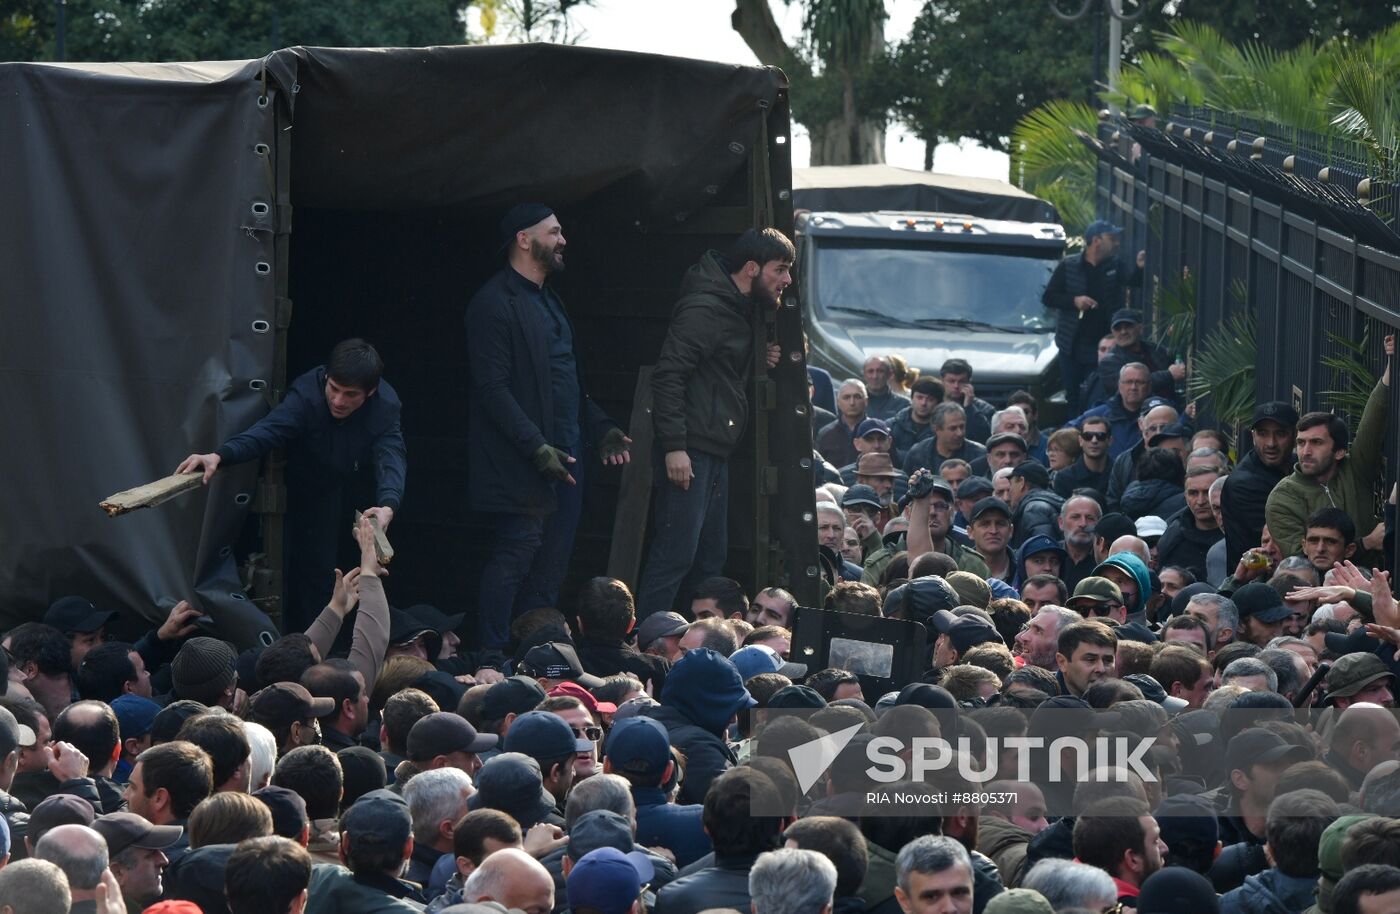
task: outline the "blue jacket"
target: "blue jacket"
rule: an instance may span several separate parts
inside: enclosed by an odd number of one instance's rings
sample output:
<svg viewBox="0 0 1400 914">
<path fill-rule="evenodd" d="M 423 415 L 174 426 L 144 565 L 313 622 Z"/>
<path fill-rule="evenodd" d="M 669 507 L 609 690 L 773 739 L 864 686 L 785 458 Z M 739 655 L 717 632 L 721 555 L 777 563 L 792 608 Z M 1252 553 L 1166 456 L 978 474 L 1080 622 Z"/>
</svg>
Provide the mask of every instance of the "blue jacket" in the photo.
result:
<svg viewBox="0 0 1400 914">
<path fill-rule="evenodd" d="M 555 483 L 534 468 L 533 455 L 544 444 L 556 444 L 548 335 L 538 307 L 530 296 L 529 282 L 508 266 L 498 271 L 475 293 L 466 310 L 467 360 L 469 379 L 468 414 L 469 499 L 473 510 L 519 514 L 550 514 L 556 509 Z M 584 450 L 615 424 L 587 395 L 580 368 L 579 388 L 582 400 L 578 413 Z M 574 332 L 576 365 L 581 362 L 577 355 L 577 336 Z"/>
<path fill-rule="evenodd" d="M 1068 426 L 1078 429 L 1082 427 L 1084 420 L 1093 417 L 1105 417 L 1109 421 L 1112 438 L 1109 453 L 1110 459 L 1116 458 L 1125 451 L 1129 450 L 1141 440 L 1141 431 L 1137 425 L 1138 413 L 1130 413 L 1125 409 L 1120 395 L 1114 394 L 1107 402 L 1087 410 L 1079 416 L 1069 421 Z"/>
<path fill-rule="evenodd" d="M 1220 899 L 1220 914 L 1296 914 L 1314 905 L 1317 885 L 1317 877 L 1289 877 L 1274 867 L 1259 874 L 1248 876 L 1242 886 L 1224 894 Z"/>
<path fill-rule="evenodd" d="M 712 852 L 712 844 L 702 825 L 703 804 L 679 805 L 667 802 L 666 795 L 660 787 L 635 787 L 631 790 L 636 808 L 636 843 L 644 847 L 664 847 L 674 852 L 677 867 L 684 867 Z"/>
<path fill-rule="evenodd" d="M 258 459 L 278 447 L 287 448 L 289 474 L 302 484 L 339 485 L 357 472 L 363 463 L 372 460 L 376 481 L 376 504 L 397 510 L 402 500 L 406 474 L 406 450 L 400 426 L 401 403 L 393 387 L 384 379 L 358 410 L 342 421 L 333 418 L 325 398 L 326 370 L 322 365 L 294 379 L 281 403 L 246 431 L 232 437 L 216 450 L 223 464 L 231 465 Z"/>
</svg>

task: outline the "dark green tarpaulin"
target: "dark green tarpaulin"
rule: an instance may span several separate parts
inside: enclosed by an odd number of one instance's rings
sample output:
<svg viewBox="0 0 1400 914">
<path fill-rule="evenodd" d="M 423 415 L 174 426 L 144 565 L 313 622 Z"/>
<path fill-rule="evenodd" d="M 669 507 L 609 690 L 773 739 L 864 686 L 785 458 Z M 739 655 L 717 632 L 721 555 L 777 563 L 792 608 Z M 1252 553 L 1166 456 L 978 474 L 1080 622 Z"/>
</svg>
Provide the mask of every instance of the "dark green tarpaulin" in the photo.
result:
<svg viewBox="0 0 1400 914">
<path fill-rule="evenodd" d="M 700 212 L 742 176 L 767 112 L 785 84 L 778 71 L 581 48 L 531 46 L 373 50 L 288 49 L 260 61 L 188 64 L 74 65 L 0 64 L 0 294 L 6 317 L 0 337 L 0 410 L 8 432 L 0 456 L 0 627 L 37 617 L 55 597 L 78 592 L 102 605 L 153 618 L 157 600 L 197 594 L 232 638 L 251 643 L 267 621 L 241 594 L 231 549 L 257 493 L 254 464 L 219 473 L 207 492 L 112 520 L 96 508 L 102 497 L 171 472 L 186 453 L 206 451 L 266 413 L 274 369 L 279 259 L 276 236 L 294 228 L 294 209 L 355 211 L 365 226 L 415 210 L 490 212 L 523 195 L 562 207 L 606 200 L 607 222 L 642 236 Z M 653 296 L 650 316 L 663 324 L 671 301 Z M 277 177 L 290 166 L 290 199 L 278 199 Z M 409 503 L 415 495 L 415 452 L 410 443 Z M 396 269 L 396 254 L 386 238 L 384 271 Z M 663 264 L 673 284 L 684 263 Z M 646 268 L 621 262 L 620 275 Z"/>
</svg>

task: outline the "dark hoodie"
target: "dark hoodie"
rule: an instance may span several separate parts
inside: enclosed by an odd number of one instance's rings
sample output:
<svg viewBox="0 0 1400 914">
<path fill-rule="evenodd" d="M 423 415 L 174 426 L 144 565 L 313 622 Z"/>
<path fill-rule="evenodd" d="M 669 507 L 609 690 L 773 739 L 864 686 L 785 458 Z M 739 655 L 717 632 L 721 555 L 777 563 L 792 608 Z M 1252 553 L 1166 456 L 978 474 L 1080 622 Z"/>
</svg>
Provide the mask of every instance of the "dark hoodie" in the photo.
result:
<svg viewBox="0 0 1400 914">
<path fill-rule="evenodd" d="M 727 265 L 716 251 L 710 251 L 682 277 L 680 298 L 673 311 L 652 379 L 654 433 L 663 452 L 690 448 L 721 457 L 729 457 L 744 430 L 747 418 L 747 387 L 753 360 L 752 300 L 736 288 Z"/>
<path fill-rule="evenodd" d="M 728 725 L 740 709 L 751 707 L 756 703 L 745 689 L 739 672 L 728 659 L 710 649 L 690 650 L 671 668 L 661 695 L 661 705 L 644 710 L 643 714 L 660 722 L 667 728 L 672 746 L 684 752 L 687 758 L 686 773 L 677 802 L 684 804 L 702 804 L 712 780 L 738 761 L 725 738 Z"/>
<path fill-rule="evenodd" d="M 1197 525 L 1190 509 L 1183 509 L 1167 520 L 1167 529 L 1160 539 L 1158 545 L 1158 562 L 1161 567 L 1174 565 L 1186 568 L 1194 574 L 1197 580 L 1207 580 L 1207 555 L 1214 544 L 1224 537 L 1220 529 L 1201 530 Z"/>
<path fill-rule="evenodd" d="M 1178 513 L 1186 507 L 1184 492 L 1182 486 L 1161 479 L 1143 480 L 1139 479 L 1129 483 L 1122 496 L 1119 506 L 1122 512 L 1135 521 L 1145 516 L 1157 516 L 1165 519 Z"/>
<path fill-rule="evenodd" d="M 1035 489 L 1026 493 L 1014 510 L 1012 518 L 1014 528 L 1011 546 L 1016 548 L 1033 536 L 1042 535 L 1053 539 L 1059 533 L 1058 518 L 1065 499 L 1050 489 Z"/>
<path fill-rule="evenodd" d="M 1028 538 L 1015 553 L 1016 577 L 1012 585 L 1019 591 L 1028 576 L 1025 569 L 1025 560 L 1030 556 L 1041 552 L 1052 551 L 1059 555 L 1061 562 L 1061 578 L 1070 561 L 1067 553 L 1061 544 L 1049 536 L 1037 534 Z"/>
</svg>

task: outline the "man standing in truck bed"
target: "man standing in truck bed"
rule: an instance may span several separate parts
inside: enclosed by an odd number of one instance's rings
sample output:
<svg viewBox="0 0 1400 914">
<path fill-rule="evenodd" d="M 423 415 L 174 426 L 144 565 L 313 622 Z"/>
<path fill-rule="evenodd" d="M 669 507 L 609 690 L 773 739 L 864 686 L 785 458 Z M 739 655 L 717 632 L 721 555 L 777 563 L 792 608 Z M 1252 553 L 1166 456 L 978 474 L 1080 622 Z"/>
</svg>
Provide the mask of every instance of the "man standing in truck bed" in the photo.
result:
<svg viewBox="0 0 1400 914">
<path fill-rule="evenodd" d="M 383 361 L 374 347 L 361 339 L 348 339 L 334 346 L 327 363 L 294 379 L 281 403 L 249 429 L 231 438 L 212 453 L 189 455 L 176 470 L 180 473 L 203 471 L 205 484 L 219 467 L 259 459 L 277 447 L 287 448 L 288 501 L 285 524 L 285 584 L 284 631 L 303 631 L 331 596 L 338 543 L 350 519 L 343 498 L 344 488 L 357 480 L 362 466 L 373 466 L 376 504 L 363 510 L 386 530 L 402 500 L 406 474 L 406 450 L 400 427 L 400 400 L 391 385 L 381 379 Z"/>
<path fill-rule="evenodd" d="M 653 376 L 653 417 L 657 455 L 652 539 L 637 595 L 638 618 L 672 609 L 678 592 L 723 571 L 727 549 L 728 458 L 742 435 L 747 418 L 747 391 L 753 368 L 753 321 L 761 319 L 762 309 L 776 309 L 790 280 L 796 251 L 791 241 L 774 228 L 745 231 L 725 256 L 710 250 L 686 273 Z M 767 365 L 775 367 L 780 353 L 776 343 L 768 346 Z"/>
</svg>

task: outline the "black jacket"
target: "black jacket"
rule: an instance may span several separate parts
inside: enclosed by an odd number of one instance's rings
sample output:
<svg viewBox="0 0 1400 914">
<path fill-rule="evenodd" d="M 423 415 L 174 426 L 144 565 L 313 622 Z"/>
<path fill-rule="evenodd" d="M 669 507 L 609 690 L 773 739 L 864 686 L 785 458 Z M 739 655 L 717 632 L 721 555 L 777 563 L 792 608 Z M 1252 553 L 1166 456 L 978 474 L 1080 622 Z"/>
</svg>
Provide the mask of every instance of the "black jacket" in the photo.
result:
<svg viewBox="0 0 1400 914">
<path fill-rule="evenodd" d="M 622 673 L 632 673 L 646 686 L 649 679 L 653 685 L 652 693 L 659 695 L 671 665 L 666 659 L 648 654 L 644 654 L 623 642 L 605 642 L 581 636 L 576 639 L 575 649 L 585 672 L 601 677 Z"/>
<path fill-rule="evenodd" d="M 736 764 L 737 759 L 725 740 L 695 723 L 675 708 L 662 705 L 643 710 L 643 715 L 655 719 L 666 727 L 670 737 L 671 746 L 685 753 L 687 760 L 686 771 L 677 802 L 683 804 L 701 804 L 712 782 L 719 775 Z"/>
<path fill-rule="evenodd" d="M 944 460 L 955 459 L 963 459 L 970 463 L 986 455 L 986 447 L 967 436 L 960 451 L 952 457 L 944 457 L 936 450 L 936 439 L 931 436 L 914 445 L 904 454 L 903 469 L 905 473 L 911 475 L 921 468 L 926 468 L 937 475 Z"/>
<path fill-rule="evenodd" d="M 1190 509 L 1184 509 L 1168 520 L 1168 525 L 1158 544 L 1158 556 L 1159 568 L 1174 565 L 1186 568 L 1191 571 L 1198 581 L 1207 581 L 1206 557 L 1210 549 L 1223 535 L 1219 529 L 1202 530 L 1197 527 Z"/>
<path fill-rule="evenodd" d="M 744 430 L 748 416 L 747 387 L 753 371 L 754 353 L 752 315 L 756 305 L 736 287 L 720 254 L 711 250 L 686 272 L 652 378 L 653 418 L 656 439 L 663 453 L 691 448 L 720 457 L 729 457 Z"/>
<path fill-rule="evenodd" d="M 1140 441 L 1129 450 L 1118 455 L 1112 462 L 1109 474 L 1108 490 L 1103 493 L 1108 501 L 1103 507 L 1105 512 L 1120 510 L 1121 500 L 1127 488 L 1137 477 L 1137 461 L 1147 449 L 1145 442 Z"/>
<path fill-rule="evenodd" d="M 714 866 L 700 870 L 690 875 L 679 877 L 660 890 L 652 914 L 694 914 L 712 908 L 730 908 L 743 912 L 750 911 L 751 901 L 748 885 L 748 875 L 758 855 L 717 855 Z"/>
<path fill-rule="evenodd" d="M 1104 472 L 1096 472 L 1088 468 L 1081 456 L 1074 464 L 1054 473 L 1052 477 L 1052 486 L 1057 493 L 1068 500 L 1075 489 L 1087 488 L 1094 489 L 1102 497 L 1106 498 L 1112 467 L 1112 463 Z"/>
<path fill-rule="evenodd" d="M 1010 545 L 1015 550 L 1030 537 L 1038 534 L 1047 536 L 1058 541 L 1060 537 L 1058 518 L 1065 499 L 1049 489 L 1036 489 L 1027 493 L 1018 504 L 1014 510 L 1012 518 L 1014 529 Z"/>
<path fill-rule="evenodd" d="M 98 815 L 126 810 L 122 787 L 106 777 L 82 777 L 60 783 L 50 771 L 19 772 L 13 779 L 11 794 L 31 810 L 49 796 L 59 793 L 76 795 L 91 804 Z"/>
<path fill-rule="evenodd" d="M 900 412 L 910 406 L 910 399 L 887 388 L 883 394 L 867 396 L 867 417 L 888 421 Z"/>
<path fill-rule="evenodd" d="M 1133 352 L 1116 345 L 1098 363 L 1098 374 L 1101 387 L 1105 393 L 1103 399 L 1107 399 L 1110 393 L 1118 391 L 1118 375 L 1123 366 L 1136 362 L 1145 364 L 1150 372 L 1150 394 L 1176 400 L 1176 383 L 1169 369 L 1174 360 L 1162 346 L 1143 339 L 1137 352 Z"/>
<path fill-rule="evenodd" d="M 1095 265 L 1087 264 L 1080 253 L 1066 257 L 1057 265 L 1042 295 L 1042 304 L 1057 311 L 1056 345 L 1061 353 L 1071 353 L 1082 360 L 1094 355 L 1098 341 L 1110 331 L 1112 313 L 1124 306 L 1124 288 L 1140 284 L 1142 271 L 1121 257 L 1112 258 Z M 1073 299 L 1079 295 L 1087 295 L 1097 301 L 1097 307 L 1086 311 L 1081 319 Z M 1114 383 L 1105 390 L 1117 391 L 1116 377 Z"/>
<path fill-rule="evenodd" d="M 554 411 L 547 329 L 533 298 L 533 285 L 508 266 L 497 272 L 476 292 L 465 311 L 469 381 L 469 498 L 473 510 L 522 514 L 549 514 L 555 510 L 554 482 L 533 468 L 533 455 L 544 444 L 554 444 Z M 580 430 L 585 445 L 596 441 L 615 423 L 587 397 L 580 370 Z"/>
<path fill-rule="evenodd" d="M 258 459 L 280 446 L 287 449 L 289 475 L 302 484 L 337 485 L 351 478 L 364 462 L 372 460 L 376 481 L 376 503 L 397 510 L 402 500 L 406 475 L 406 449 L 400 426 L 401 403 L 393 387 L 382 378 L 375 393 L 366 399 L 362 406 L 344 420 L 334 419 L 325 399 L 326 369 L 322 365 L 295 378 L 282 402 L 249 429 L 227 440 L 216 451 L 225 466 Z"/>
<path fill-rule="evenodd" d="M 1160 479 L 1151 480 L 1136 480 L 1129 484 L 1124 492 L 1120 501 L 1120 510 L 1134 521 L 1147 516 L 1156 516 L 1164 519 L 1175 515 L 1186 507 L 1183 487 Z"/>
<path fill-rule="evenodd" d="M 1268 496 L 1272 489 L 1292 471 L 1288 461 L 1276 468 L 1265 465 L 1256 452 L 1252 449 L 1226 478 L 1221 495 L 1221 503 L 1226 541 L 1226 568 L 1232 572 L 1244 551 L 1259 545 L 1265 520 L 1265 508 Z"/>
<path fill-rule="evenodd" d="M 907 406 L 888 421 L 893 439 L 892 456 L 897 467 L 902 464 L 903 459 L 916 444 L 933 436 L 933 430 L 930 422 L 919 424 L 912 418 L 912 407 Z"/>
</svg>

